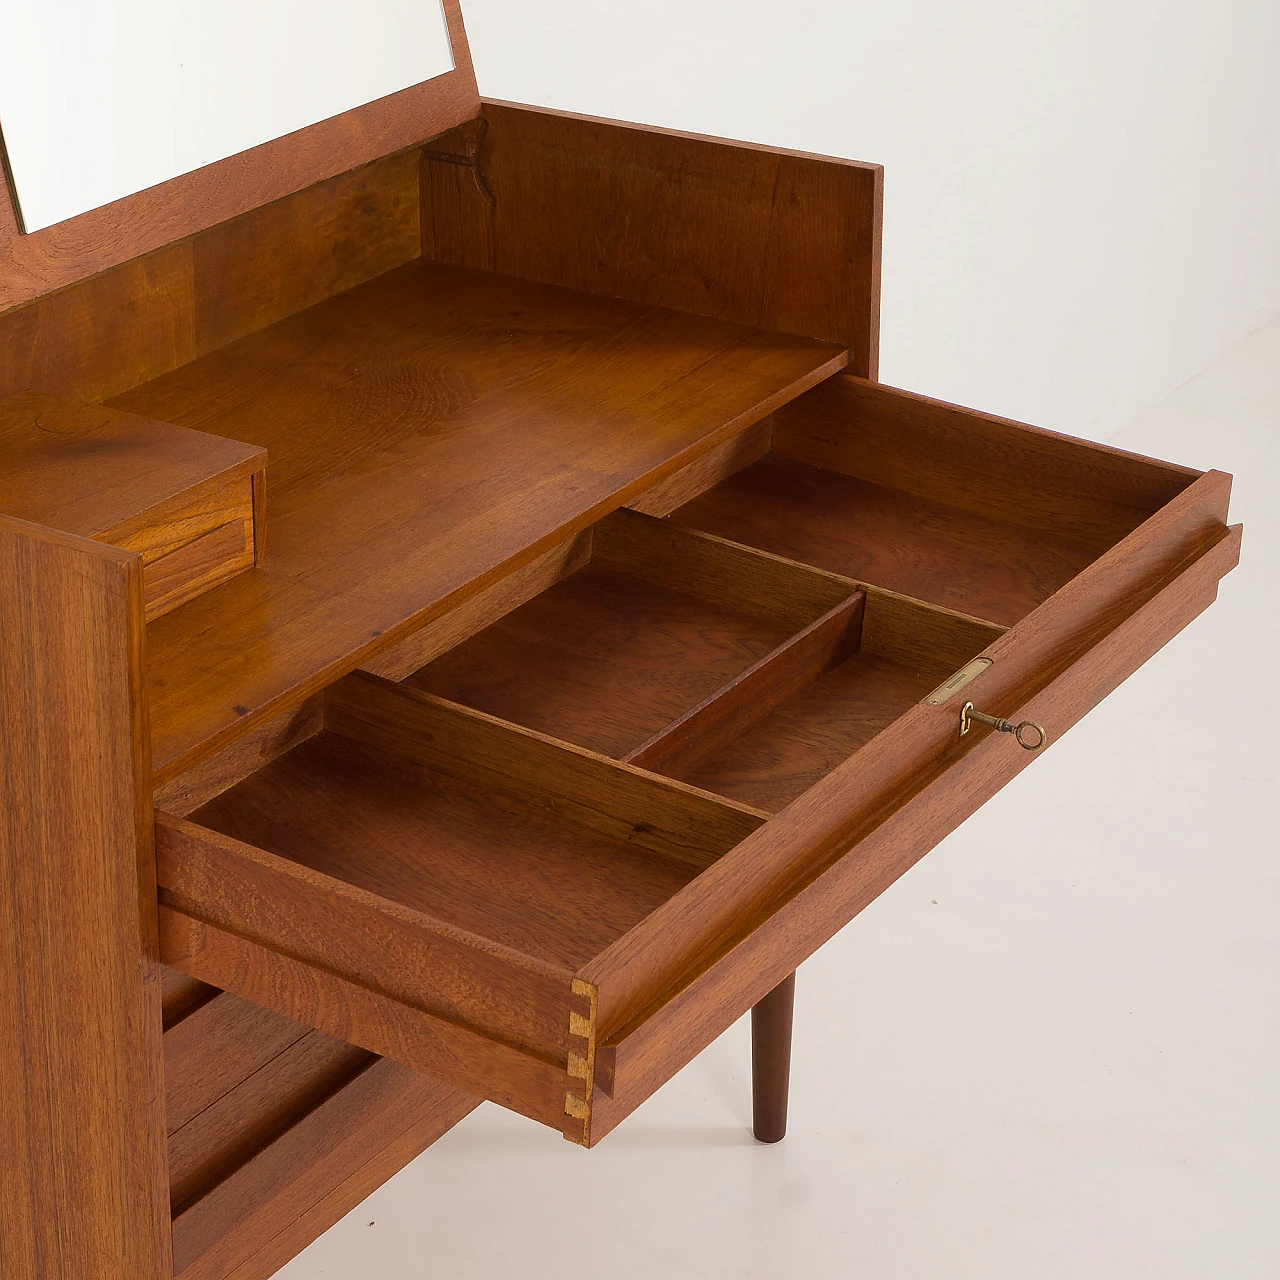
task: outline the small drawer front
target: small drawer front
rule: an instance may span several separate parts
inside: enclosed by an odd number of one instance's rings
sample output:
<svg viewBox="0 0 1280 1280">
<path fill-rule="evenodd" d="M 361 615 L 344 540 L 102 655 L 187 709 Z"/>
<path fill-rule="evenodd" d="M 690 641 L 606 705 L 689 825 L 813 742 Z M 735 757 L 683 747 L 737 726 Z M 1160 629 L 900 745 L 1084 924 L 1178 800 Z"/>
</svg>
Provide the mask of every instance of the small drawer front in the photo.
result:
<svg viewBox="0 0 1280 1280">
<path fill-rule="evenodd" d="M 192 813 L 156 817 L 163 960 L 187 973 L 538 1120 L 590 1147 L 1039 754 L 981 723 L 961 734 L 961 706 L 1045 726 L 1050 744 L 1203 609 L 1238 556 L 1240 530 L 1225 527 L 1229 477 L 1187 472 L 860 383 L 779 416 L 772 431 L 670 480 L 650 513 L 616 512 L 512 581 L 383 651 L 373 672 L 350 674 L 325 690 L 322 711 L 247 766 L 251 751 L 210 768 L 225 790 L 203 793 Z M 978 457 L 990 492 L 1010 496 L 1035 476 L 1037 505 L 1017 527 L 992 520 L 976 495 Z M 929 447 L 930 431 L 956 448 L 952 473 L 931 475 L 892 448 Z M 981 673 L 949 699 L 930 695 L 979 656 Z M 840 404 L 860 407 L 840 433 L 829 428 Z M 999 539 L 1021 549 L 1002 570 Z"/>
<path fill-rule="evenodd" d="M 148 513 L 144 522 L 135 521 L 133 528 L 106 535 L 103 540 L 139 553 L 143 559 L 144 597 L 148 621 L 154 619 L 222 583 L 243 570 L 253 566 L 256 559 L 254 478 L 248 475 L 206 484 Z"/>
</svg>

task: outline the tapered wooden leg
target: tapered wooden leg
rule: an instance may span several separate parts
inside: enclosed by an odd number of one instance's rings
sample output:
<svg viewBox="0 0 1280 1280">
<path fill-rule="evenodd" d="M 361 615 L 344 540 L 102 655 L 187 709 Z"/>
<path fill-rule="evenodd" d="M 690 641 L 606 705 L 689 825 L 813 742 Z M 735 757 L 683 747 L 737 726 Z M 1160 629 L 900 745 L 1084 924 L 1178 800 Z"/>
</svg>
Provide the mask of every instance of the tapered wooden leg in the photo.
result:
<svg viewBox="0 0 1280 1280">
<path fill-rule="evenodd" d="M 795 978 L 793 972 L 752 1009 L 752 1046 L 754 1135 L 759 1142 L 776 1143 L 785 1136 L 787 1124 Z"/>
</svg>

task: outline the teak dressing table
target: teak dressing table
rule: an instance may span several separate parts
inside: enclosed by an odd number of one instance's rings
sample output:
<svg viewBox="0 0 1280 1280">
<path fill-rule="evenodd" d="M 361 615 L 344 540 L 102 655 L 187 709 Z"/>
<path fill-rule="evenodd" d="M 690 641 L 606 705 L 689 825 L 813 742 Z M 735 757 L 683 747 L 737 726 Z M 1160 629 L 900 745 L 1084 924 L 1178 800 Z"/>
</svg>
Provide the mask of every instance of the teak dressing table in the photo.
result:
<svg viewBox="0 0 1280 1280">
<path fill-rule="evenodd" d="M 1241 539 L 1226 523 L 1230 481 L 927 399 L 877 384 L 880 168 L 479 100 L 457 4 L 447 4 L 457 70 L 410 90 L 29 236 L 0 198 L 0 748 L 4 777 L 0 896 L 0 1274 L 15 1280 L 257 1280 L 266 1277 L 486 1098 L 593 1146 L 733 1021 L 755 1006 L 757 1133 L 774 1140 L 784 1128 L 792 971 L 945 835 L 1051 743 L 1213 600 Z"/>
</svg>

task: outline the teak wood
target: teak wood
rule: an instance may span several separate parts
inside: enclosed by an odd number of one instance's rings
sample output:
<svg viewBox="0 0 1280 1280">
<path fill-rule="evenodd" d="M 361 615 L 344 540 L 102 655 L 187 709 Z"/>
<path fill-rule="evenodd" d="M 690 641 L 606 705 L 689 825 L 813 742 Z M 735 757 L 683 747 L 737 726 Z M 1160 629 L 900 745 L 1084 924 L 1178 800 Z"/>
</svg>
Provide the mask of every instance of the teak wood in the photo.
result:
<svg viewBox="0 0 1280 1280">
<path fill-rule="evenodd" d="M 960 698 L 930 706 L 925 697 L 978 655 L 991 663 L 967 690 L 991 713 L 1040 721 L 1053 741 L 1211 602 L 1241 543 L 1226 521 L 1230 481 L 928 399 L 876 383 L 882 191 L 879 167 L 479 99 L 457 4 L 446 0 L 457 69 L 448 75 L 27 238 L 0 191 L 0 964 L 0 1273 L 29 1280 L 263 1280 L 486 1098 L 592 1147 L 736 1019 L 752 1009 L 755 1134 L 768 1143 L 785 1134 L 796 967 L 1033 759 L 1003 734 L 958 732 Z"/>
<path fill-rule="evenodd" d="M 142 680 L 143 608 L 139 557 L 0 515 L 0 835 L 0 937 L 5 981 L 0 984 L 0 1122 L 5 1158 L 0 1163 L 0 1272 L 7 1276 L 79 1276 L 89 1280 L 168 1274 L 170 1251 L 154 863 Z"/>
<path fill-rule="evenodd" d="M 785 1136 L 787 1124 L 795 979 L 794 973 L 786 978 L 752 1009 L 753 1131 L 758 1141 L 769 1143 L 781 1141 Z"/>
<path fill-rule="evenodd" d="M 265 451 L 222 438 L 88 404 L 28 393 L 0 403 L 0 512 L 114 545 L 142 555 L 145 614 L 148 622 L 266 559 L 265 506 Z"/>
</svg>

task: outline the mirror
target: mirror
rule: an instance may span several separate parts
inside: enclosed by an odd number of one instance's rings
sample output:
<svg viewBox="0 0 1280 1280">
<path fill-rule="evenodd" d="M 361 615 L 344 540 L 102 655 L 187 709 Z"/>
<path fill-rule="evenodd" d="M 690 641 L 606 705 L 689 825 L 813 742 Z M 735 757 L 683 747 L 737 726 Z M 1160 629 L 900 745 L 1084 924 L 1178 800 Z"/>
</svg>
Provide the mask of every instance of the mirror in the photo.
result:
<svg viewBox="0 0 1280 1280">
<path fill-rule="evenodd" d="M 452 70 L 454 65 L 442 0 L 82 0 L 0 0 L 0 135 L 23 231 L 33 232 Z"/>
</svg>

